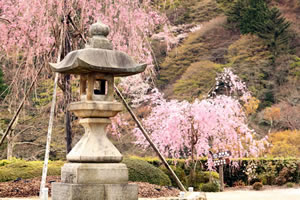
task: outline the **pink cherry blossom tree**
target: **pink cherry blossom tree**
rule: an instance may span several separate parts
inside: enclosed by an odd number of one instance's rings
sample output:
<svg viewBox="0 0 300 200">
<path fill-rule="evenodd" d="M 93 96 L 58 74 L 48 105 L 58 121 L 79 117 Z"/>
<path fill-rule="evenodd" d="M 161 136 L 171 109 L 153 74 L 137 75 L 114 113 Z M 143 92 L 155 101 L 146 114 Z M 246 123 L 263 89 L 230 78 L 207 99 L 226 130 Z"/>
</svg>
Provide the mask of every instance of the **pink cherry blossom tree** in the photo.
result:
<svg viewBox="0 0 300 200">
<path fill-rule="evenodd" d="M 85 40 L 88 36 L 88 27 L 99 18 L 105 23 L 110 26 L 111 30 L 108 37 L 112 40 L 115 49 L 127 52 L 139 62 L 145 62 L 149 65 L 148 72 L 154 71 L 152 63 L 151 48 L 147 38 L 153 34 L 158 25 L 167 23 L 167 18 L 161 15 L 150 7 L 151 0 L 142 1 L 136 0 L 106 0 L 102 1 L 94 0 L 79 0 L 65 1 L 49 0 L 45 1 L 31 0 L 10 0 L 0 2 L 0 19 L 1 17 L 0 26 L 2 33 L 0 36 L 0 43 L 1 59 L 6 61 L 3 70 L 6 77 L 11 77 L 10 82 L 16 82 L 12 86 L 11 90 L 12 100 L 18 95 L 24 95 L 22 90 L 18 89 L 35 76 L 36 68 L 43 64 L 56 61 L 58 47 L 61 40 L 69 46 L 69 50 L 76 49 L 84 47 Z M 145 77 L 133 77 L 125 80 L 141 83 L 145 81 Z M 64 36 L 61 39 L 60 32 L 61 27 L 66 29 Z M 131 86 L 130 91 L 136 89 Z"/>
<path fill-rule="evenodd" d="M 166 101 L 160 93 L 156 90 L 153 94 L 153 98 L 150 99 L 154 106 L 151 113 L 143 122 L 146 128 L 150 133 L 153 141 L 158 147 L 163 154 L 169 157 L 180 158 L 190 158 L 194 161 L 199 157 L 208 156 L 209 160 L 208 164 L 210 169 L 214 166 L 210 156 L 209 151 L 215 152 L 229 150 L 232 152 L 232 157 L 236 158 L 254 156 L 258 156 L 264 150 L 265 140 L 254 140 L 255 132 L 248 127 L 245 114 L 243 108 L 238 99 L 225 95 L 216 95 L 215 97 L 201 100 L 197 99 L 191 103 L 184 101 L 180 102 L 176 100 Z M 237 76 L 225 70 L 224 73 L 227 75 L 219 75 L 228 78 L 227 84 L 232 87 L 227 89 L 232 93 L 238 91 L 244 91 L 245 95 L 240 96 L 243 99 L 250 94 L 239 80 Z M 148 143 L 141 134 L 139 129 L 135 128 L 134 132 L 137 138 L 136 143 L 144 147 L 148 147 Z"/>
<path fill-rule="evenodd" d="M 150 66 L 147 72 L 148 74 L 154 71 L 152 63 L 151 48 L 147 39 L 154 32 L 156 27 L 160 24 L 167 23 L 166 17 L 162 16 L 150 6 L 151 0 L 146 0 L 142 1 L 136 0 L 72 0 L 68 1 L 52 0 L 9 0 L 5 1 L 0 1 L 0 60 L 3 65 L 3 70 L 6 80 L 10 85 L 9 93 L 3 102 L 9 104 L 9 110 L 13 111 L 17 106 L 20 99 L 25 95 L 25 91 L 40 67 L 45 65 L 49 62 L 56 62 L 59 46 L 63 44 L 62 58 L 70 51 L 76 49 L 83 48 L 88 34 L 88 27 L 99 18 L 111 28 L 109 39 L 113 41 L 114 48 L 126 52 L 132 56 L 139 62 L 147 62 Z M 64 103 L 60 106 L 65 108 L 72 98 L 71 93 L 70 76 L 61 76 L 59 85 L 63 92 Z M 145 80 L 145 74 L 127 79 L 122 79 L 121 84 L 125 81 L 129 84 L 134 84 L 139 85 L 144 84 L 144 87 L 150 87 Z M 67 134 L 71 136 L 70 114 L 65 109 L 66 115 L 66 130 L 69 130 Z M 52 74 L 47 67 L 43 74 L 42 79 L 52 78 Z M 136 88 L 132 87 L 127 91 L 131 92 Z"/>
</svg>

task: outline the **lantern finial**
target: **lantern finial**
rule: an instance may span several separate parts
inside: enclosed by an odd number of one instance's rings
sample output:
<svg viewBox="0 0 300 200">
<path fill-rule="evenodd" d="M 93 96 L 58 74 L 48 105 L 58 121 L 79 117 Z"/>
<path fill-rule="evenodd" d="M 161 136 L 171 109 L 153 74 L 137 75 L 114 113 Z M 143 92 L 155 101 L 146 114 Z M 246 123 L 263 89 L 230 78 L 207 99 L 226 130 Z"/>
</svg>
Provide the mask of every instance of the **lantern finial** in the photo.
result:
<svg viewBox="0 0 300 200">
<path fill-rule="evenodd" d="M 113 48 L 113 46 L 111 42 L 106 38 L 108 35 L 110 31 L 110 30 L 109 26 L 103 23 L 102 23 L 100 19 L 98 19 L 98 20 L 96 23 L 92 24 L 89 30 L 89 31 L 91 38 L 89 38 L 87 45 L 86 43 L 86 48 L 96 48 L 112 50 Z"/>
</svg>

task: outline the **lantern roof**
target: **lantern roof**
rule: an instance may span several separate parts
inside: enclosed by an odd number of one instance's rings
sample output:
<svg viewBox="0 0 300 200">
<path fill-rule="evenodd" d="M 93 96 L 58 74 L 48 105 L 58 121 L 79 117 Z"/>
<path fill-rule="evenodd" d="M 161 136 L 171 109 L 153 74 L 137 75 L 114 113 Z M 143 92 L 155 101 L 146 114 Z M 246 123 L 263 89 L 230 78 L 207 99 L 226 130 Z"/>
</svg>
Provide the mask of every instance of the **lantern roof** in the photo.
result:
<svg viewBox="0 0 300 200">
<path fill-rule="evenodd" d="M 143 72 L 146 68 L 146 64 L 139 64 L 134 61 L 130 56 L 123 52 L 115 50 L 112 50 L 112 44 L 106 37 L 109 33 L 109 27 L 98 20 L 98 22 L 92 25 L 89 30 L 91 37 L 87 43 L 85 48 L 80 50 L 76 50 L 69 53 L 61 62 L 57 63 L 50 63 L 50 66 L 53 71 L 65 74 L 73 74 L 100 73 L 105 73 L 112 74 L 115 76 L 128 76 Z"/>
</svg>

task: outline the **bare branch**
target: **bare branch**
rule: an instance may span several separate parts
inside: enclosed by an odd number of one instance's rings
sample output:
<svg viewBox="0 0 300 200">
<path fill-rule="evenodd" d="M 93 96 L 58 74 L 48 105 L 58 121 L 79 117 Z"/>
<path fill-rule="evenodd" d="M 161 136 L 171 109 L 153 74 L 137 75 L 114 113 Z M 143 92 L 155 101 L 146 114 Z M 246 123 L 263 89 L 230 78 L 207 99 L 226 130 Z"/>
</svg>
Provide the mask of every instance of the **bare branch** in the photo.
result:
<svg viewBox="0 0 300 200">
<path fill-rule="evenodd" d="M 11 23 L 8 19 L 2 18 L 0 16 L 0 22 L 11 24 Z"/>
<path fill-rule="evenodd" d="M 26 92 L 24 97 L 21 103 L 20 103 L 18 108 L 10 122 L 6 130 L 4 135 L 3 136 L 0 141 L 0 146 L 2 145 L 11 128 L 15 122 L 15 121 L 17 118 L 21 110 L 22 109 L 25 102 L 25 101 L 29 95 L 40 74 L 41 73 L 44 66 L 44 63 L 40 68 L 31 84 L 29 87 L 29 88 Z"/>
<path fill-rule="evenodd" d="M 63 86 L 64 85 L 59 82 L 57 82 L 58 87 L 64 92 L 65 92 L 65 87 Z"/>
<path fill-rule="evenodd" d="M 86 44 L 87 42 L 87 40 L 86 39 L 81 32 L 74 23 L 73 20 L 69 14 L 68 13 L 68 17 L 67 15 L 68 19 L 73 27 L 78 33 L 82 39 L 83 39 Z"/>
<path fill-rule="evenodd" d="M 31 127 L 28 127 L 21 131 L 15 134 L 15 136 L 19 135 L 32 128 L 35 129 L 37 128 L 33 126 L 29 126 Z"/>
<path fill-rule="evenodd" d="M 16 142 L 18 143 L 14 143 L 14 145 L 20 145 L 25 144 L 29 144 L 37 146 L 42 146 L 42 144 L 40 144 L 32 142 Z M 43 151 L 44 151 L 44 150 L 43 149 Z"/>
</svg>

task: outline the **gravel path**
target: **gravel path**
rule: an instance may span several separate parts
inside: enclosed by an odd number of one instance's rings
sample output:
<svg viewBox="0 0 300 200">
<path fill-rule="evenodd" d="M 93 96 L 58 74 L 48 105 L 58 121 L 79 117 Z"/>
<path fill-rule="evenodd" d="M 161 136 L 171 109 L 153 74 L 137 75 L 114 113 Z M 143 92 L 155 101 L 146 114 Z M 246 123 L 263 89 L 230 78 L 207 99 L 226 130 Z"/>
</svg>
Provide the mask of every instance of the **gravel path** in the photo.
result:
<svg viewBox="0 0 300 200">
<path fill-rule="evenodd" d="M 210 200 L 262 200 L 300 200 L 300 188 L 294 189 L 295 188 L 290 188 L 288 189 L 275 189 L 259 191 L 246 190 L 242 190 L 228 191 L 217 193 L 206 193 L 207 199 Z"/>
</svg>

